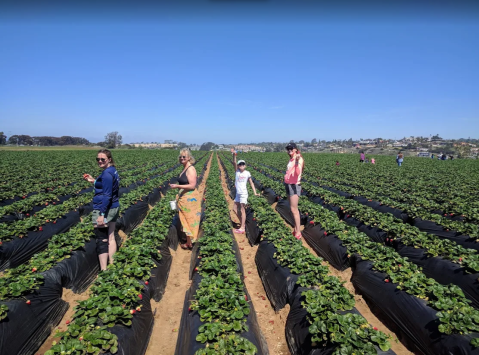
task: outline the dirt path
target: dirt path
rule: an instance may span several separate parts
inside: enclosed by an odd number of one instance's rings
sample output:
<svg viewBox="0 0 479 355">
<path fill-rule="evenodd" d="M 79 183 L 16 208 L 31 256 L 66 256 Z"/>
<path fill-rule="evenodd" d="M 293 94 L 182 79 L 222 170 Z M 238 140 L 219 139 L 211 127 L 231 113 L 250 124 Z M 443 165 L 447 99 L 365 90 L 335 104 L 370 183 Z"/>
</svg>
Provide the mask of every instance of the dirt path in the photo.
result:
<svg viewBox="0 0 479 355">
<path fill-rule="evenodd" d="M 191 283 L 189 279 L 189 271 L 191 256 L 191 251 L 182 249 L 178 247 L 177 251 L 170 250 L 173 257 L 168 280 L 163 297 L 159 302 L 151 300 L 152 309 L 156 312 L 153 329 L 146 353 L 145 355 L 169 355 L 174 354 L 176 346 L 178 334 L 184 302 L 185 294 Z M 199 192 L 203 193 L 205 188 L 211 165 L 211 157 L 210 159 L 202 181 L 198 188 Z"/>
<path fill-rule="evenodd" d="M 289 312 L 289 305 L 276 313 L 273 309 L 267 297 L 256 267 L 255 258 L 258 246 L 251 247 L 246 239 L 245 234 L 238 234 L 234 233 L 235 238 L 240 248 L 241 257 L 245 274 L 245 285 L 252 299 L 252 302 L 256 312 L 259 325 L 262 332 L 267 342 L 269 351 L 271 355 L 283 355 L 290 354 L 286 341 L 285 334 L 285 325 L 287 316 Z M 220 163 L 219 166 L 222 172 L 221 177 L 221 181 L 230 212 L 230 217 L 234 222 L 238 222 L 238 218 L 233 211 L 234 202 L 229 195 L 229 191 L 226 184 L 224 171 Z"/>
</svg>

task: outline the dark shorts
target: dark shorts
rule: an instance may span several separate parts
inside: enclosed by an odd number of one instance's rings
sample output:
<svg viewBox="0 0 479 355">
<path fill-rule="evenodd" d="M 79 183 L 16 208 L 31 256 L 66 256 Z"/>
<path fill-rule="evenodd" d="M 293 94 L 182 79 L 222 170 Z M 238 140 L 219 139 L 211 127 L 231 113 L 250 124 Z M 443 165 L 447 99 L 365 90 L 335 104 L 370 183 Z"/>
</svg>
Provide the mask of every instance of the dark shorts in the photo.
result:
<svg viewBox="0 0 479 355">
<path fill-rule="evenodd" d="M 284 183 L 285 189 L 288 196 L 298 195 L 299 197 L 301 194 L 301 185 L 299 184 L 290 184 Z"/>
</svg>

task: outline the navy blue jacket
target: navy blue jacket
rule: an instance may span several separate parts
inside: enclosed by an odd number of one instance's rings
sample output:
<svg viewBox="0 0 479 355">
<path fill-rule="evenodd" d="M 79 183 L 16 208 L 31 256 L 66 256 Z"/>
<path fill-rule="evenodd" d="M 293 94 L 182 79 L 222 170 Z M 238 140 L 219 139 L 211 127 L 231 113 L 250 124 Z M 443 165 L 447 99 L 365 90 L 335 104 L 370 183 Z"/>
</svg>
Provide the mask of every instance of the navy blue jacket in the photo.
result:
<svg viewBox="0 0 479 355">
<path fill-rule="evenodd" d="M 119 185 L 120 179 L 117 171 L 114 166 L 110 166 L 104 170 L 96 180 L 94 184 L 95 194 L 93 198 L 93 209 L 98 210 L 102 213 L 106 213 L 110 208 L 114 208 L 119 207 L 119 199 L 118 195 L 119 191 Z"/>
</svg>

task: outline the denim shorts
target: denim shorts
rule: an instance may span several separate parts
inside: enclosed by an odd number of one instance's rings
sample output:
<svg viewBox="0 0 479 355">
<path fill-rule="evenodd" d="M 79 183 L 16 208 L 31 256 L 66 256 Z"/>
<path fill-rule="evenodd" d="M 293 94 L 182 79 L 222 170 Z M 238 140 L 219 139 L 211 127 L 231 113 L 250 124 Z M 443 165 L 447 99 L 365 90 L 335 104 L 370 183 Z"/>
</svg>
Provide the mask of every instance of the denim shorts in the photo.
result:
<svg viewBox="0 0 479 355">
<path fill-rule="evenodd" d="M 284 183 L 285 188 L 286 192 L 287 195 L 290 196 L 296 195 L 301 196 L 301 185 L 299 184 L 290 184 Z"/>
</svg>

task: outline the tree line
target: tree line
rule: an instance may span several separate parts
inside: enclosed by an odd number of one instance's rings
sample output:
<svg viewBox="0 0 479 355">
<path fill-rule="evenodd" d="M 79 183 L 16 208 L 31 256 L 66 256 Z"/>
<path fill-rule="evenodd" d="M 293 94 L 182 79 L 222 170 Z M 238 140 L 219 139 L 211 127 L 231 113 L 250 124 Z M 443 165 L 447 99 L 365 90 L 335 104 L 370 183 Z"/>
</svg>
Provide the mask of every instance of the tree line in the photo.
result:
<svg viewBox="0 0 479 355">
<path fill-rule="evenodd" d="M 94 144 L 85 138 L 68 136 L 55 137 L 51 136 L 40 136 L 18 135 L 14 135 L 7 137 L 4 132 L 0 132 L 0 145 L 4 145 L 8 144 L 13 145 L 36 146 L 54 146 L 77 145 L 87 145 Z M 116 148 L 122 145 L 122 136 L 117 132 L 110 132 L 105 136 L 105 140 L 102 142 L 95 143 L 95 145 L 110 148 Z"/>
</svg>

